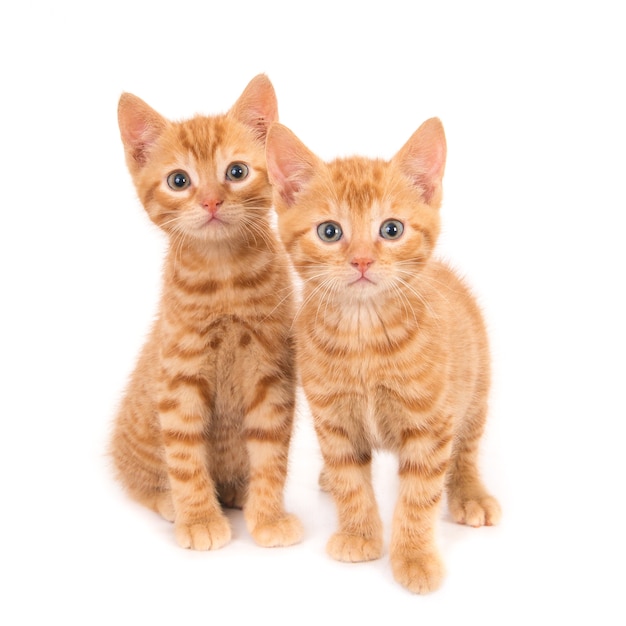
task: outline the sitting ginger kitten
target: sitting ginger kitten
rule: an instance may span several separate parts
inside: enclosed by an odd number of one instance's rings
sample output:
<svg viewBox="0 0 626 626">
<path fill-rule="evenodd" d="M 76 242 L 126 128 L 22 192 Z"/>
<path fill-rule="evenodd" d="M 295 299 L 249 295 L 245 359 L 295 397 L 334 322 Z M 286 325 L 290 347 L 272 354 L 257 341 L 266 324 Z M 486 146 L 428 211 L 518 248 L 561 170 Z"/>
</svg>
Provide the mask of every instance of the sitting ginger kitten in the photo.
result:
<svg viewBox="0 0 626 626">
<path fill-rule="evenodd" d="M 220 548 L 231 539 L 231 529 L 221 506 L 243 507 L 247 526 L 255 541 L 262 546 L 284 546 L 301 540 L 302 524 L 283 509 L 283 494 L 294 411 L 296 379 L 291 328 L 293 313 L 288 262 L 269 222 L 272 192 L 267 178 L 264 145 L 268 125 L 278 117 L 274 88 L 263 74 L 253 79 L 228 113 L 209 117 L 198 116 L 183 122 L 170 122 L 134 95 L 123 94 L 119 103 L 119 123 L 127 164 L 141 200 L 149 216 L 169 237 L 158 317 L 137 363 L 115 422 L 111 450 L 119 478 L 133 497 L 174 523 L 176 540 L 182 547 L 203 550 Z"/>
</svg>

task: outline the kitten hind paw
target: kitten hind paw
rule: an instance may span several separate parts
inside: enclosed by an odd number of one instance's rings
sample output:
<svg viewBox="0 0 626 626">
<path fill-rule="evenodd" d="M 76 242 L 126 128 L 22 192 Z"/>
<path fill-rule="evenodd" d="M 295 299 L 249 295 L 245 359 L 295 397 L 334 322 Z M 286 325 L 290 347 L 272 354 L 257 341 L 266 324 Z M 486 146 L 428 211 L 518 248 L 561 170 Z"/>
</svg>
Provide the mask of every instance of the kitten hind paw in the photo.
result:
<svg viewBox="0 0 626 626">
<path fill-rule="evenodd" d="M 501 509 L 497 500 L 491 496 L 484 496 L 484 497 L 473 499 L 451 499 L 449 502 L 449 508 L 452 516 L 455 522 L 473 527 L 488 526 L 496 525 L 501 520 Z"/>
<path fill-rule="evenodd" d="M 280 547 L 289 546 L 297 543 L 302 539 L 304 532 L 303 527 L 299 519 L 295 515 L 289 514 L 281 518 L 272 522 L 268 522 L 259 524 L 250 529 L 250 533 L 257 544 L 263 547 Z"/>
<path fill-rule="evenodd" d="M 170 522 L 174 522 L 175 518 L 175 511 L 173 502 L 171 496 L 169 492 L 162 494 L 156 499 L 155 506 L 157 512 L 166 520 Z"/>
<path fill-rule="evenodd" d="M 176 539 L 179 545 L 184 548 L 198 550 L 213 550 L 221 548 L 231 540 L 231 529 L 227 518 L 223 516 L 219 516 L 212 519 L 200 522 L 195 522 L 187 524 L 181 523 L 176 523 L 175 528 L 175 533 Z"/>
<path fill-rule="evenodd" d="M 326 548 L 329 555 L 336 560 L 344 562 L 358 562 L 374 560 L 382 556 L 383 547 L 381 538 L 364 536 L 338 532 L 331 536 Z"/>
<path fill-rule="evenodd" d="M 136 496 L 139 501 L 150 509 L 161 515 L 164 519 L 170 522 L 174 522 L 175 518 L 175 510 L 170 491 L 163 491 L 155 493 L 150 493 L 146 495 L 143 494 Z"/>
<path fill-rule="evenodd" d="M 416 556 L 408 556 L 404 554 L 391 557 L 391 564 L 394 577 L 396 581 L 412 592 L 418 594 L 426 594 L 439 588 L 445 575 L 445 569 L 439 557 L 436 553 L 429 553 Z"/>
</svg>

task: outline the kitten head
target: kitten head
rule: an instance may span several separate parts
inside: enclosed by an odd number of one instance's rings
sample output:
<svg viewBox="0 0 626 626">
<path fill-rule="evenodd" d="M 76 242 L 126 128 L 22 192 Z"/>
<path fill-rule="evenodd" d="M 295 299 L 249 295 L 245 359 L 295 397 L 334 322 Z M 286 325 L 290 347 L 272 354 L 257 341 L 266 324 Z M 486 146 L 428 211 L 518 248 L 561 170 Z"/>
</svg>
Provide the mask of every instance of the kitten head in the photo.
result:
<svg viewBox="0 0 626 626">
<path fill-rule="evenodd" d="M 278 118 L 275 91 L 266 75 L 258 75 L 248 85 L 233 107 L 226 114 L 213 116 L 197 116 L 182 122 L 170 122 L 136 96 L 126 93 L 121 96 L 118 109 L 118 119 L 128 167 L 142 202 L 150 218 L 168 234 L 202 242 L 229 242 L 245 236 L 252 237 L 260 220 L 266 220 L 271 201 L 271 189 L 267 177 L 264 146 L 268 126 Z"/>
<path fill-rule="evenodd" d="M 433 251 L 440 229 L 439 211 L 446 152 L 445 138 L 441 122 L 434 118 L 425 122 L 390 161 L 352 157 L 325 163 L 305 147 L 290 130 L 279 124 L 272 125 L 268 134 L 266 149 L 268 173 L 274 188 L 274 201 L 279 217 L 280 234 L 296 269 L 308 287 L 346 302 L 377 301 L 400 290 L 411 289 L 410 283 L 421 270 Z"/>
</svg>

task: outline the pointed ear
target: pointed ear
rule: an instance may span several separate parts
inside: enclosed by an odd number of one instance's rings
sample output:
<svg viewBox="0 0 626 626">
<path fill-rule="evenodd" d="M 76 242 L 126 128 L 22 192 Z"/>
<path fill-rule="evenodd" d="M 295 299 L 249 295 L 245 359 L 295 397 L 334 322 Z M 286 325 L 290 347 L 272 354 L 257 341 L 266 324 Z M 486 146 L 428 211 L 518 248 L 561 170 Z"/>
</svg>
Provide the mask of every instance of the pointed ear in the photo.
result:
<svg viewBox="0 0 626 626">
<path fill-rule="evenodd" d="M 272 122 L 278 121 L 278 110 L 276 97 L 274 89 L 268 77 L 264 74 L 260 74 L 251 80 L 235 104 L 231 108 L 228 113 L 253 130 L 260 140 L 265 141 L 268 129 Z"/>
<path fill-rule="evenodd" d="M 315 170 L 320 164 L 320 160 L 286 127 L 276 122 L 269 129 L 266 142 L 266 156 L 269 180 L 288 208 L 292 207 L 295 202 L 295 197 L 312 177 Z"/>
<path fill-rule="evenodd" d="M 145 164 L 149 151 L 163 131 L 168 123 L 166 119 L 150 107 L 141 99 L 129 93 L 123 93 L 120 98 L 118 108 L 118 120 L 122 141 L 126 151 L 128 166 L 134 168 L 139 168 Z"/>
<path fill-rule="evenodd" d="M 436 208 L 440 207 L 442 192 L 442 180 L 445 168 L 446 152 L 446 142 L 442 122 L 437 118 L 431 118 L 423 123 L 396 155 L 392 158 L 398 165 L 403 173 L 411 179 L 414 185 L 420 189 L 424 200 L 427 204 Z"/>
</svg>

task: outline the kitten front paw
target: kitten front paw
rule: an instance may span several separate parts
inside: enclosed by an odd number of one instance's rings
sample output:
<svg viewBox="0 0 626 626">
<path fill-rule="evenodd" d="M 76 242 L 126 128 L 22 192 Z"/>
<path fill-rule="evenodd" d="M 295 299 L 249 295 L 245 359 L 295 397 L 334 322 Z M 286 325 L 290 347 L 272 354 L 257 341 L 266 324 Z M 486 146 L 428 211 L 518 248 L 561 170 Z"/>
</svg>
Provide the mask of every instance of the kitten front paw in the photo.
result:
<svg viewBox="0 0 626 626">
<path fill-rule="evenodd" d="M 425 553 L 418 556 L 413 555 L 411 556 L 404 554 L 392 556 L 390 560 L 394 577 L 396 581 L 413 593 L 424 594 L 435 590 L 441 586 L 445 573 L 445 569 L 437 553 Z"/>
<path fill-rule="evenodd" d="M 196 550 L 213 550 L 221 548 L 231 540 L 231 529 L 227 518 L 223 516 L 219 516 L 206 521 L 190 523 L 191 524 L 175 523 L 175 536 L 177 541 L 181 547 Z"/>
<path fill-rule="evenodd" d="M 449 501 L 449 508 L 454 521 L 460 524 L 465 524 L 472 527 L 489 526 L 495 525 L 500 521 L 501 515 L 501 509 L 497 500 L 491 496 L 485 496 L 481 498 L 464 500 L 460 498 L 451 498 Z"/>
<path fill-rule="evenodd" d="M 367 537 L 338 532 L 331 536 L 326 548 L 329 555 L 336 560 L 344 562 L 359 562 L 379 559 L 382 555 L 382 539 L 377 537 Z"/>
<path fill-rule="evenodd" d="M 291 514 L 286 515 L 286 516 L 272 522 L 259 524 L 250 529 L 251 534 L 256 543 L 263 547 L 277 547 L 293 545 L 299 542 L 302 538 L 304 533 L 302 524 L 298 518 Z"/>
</svg>

